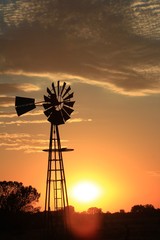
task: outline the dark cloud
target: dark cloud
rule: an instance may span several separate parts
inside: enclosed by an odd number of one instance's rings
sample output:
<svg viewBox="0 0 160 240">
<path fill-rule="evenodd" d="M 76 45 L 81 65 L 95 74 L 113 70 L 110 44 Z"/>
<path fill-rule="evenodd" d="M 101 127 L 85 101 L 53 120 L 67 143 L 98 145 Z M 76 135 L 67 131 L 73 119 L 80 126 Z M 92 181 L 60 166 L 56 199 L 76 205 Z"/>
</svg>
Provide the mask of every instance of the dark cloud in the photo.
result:
<svg viewBox="0 0 160 240">
<path fill-rule="evenodd" d="M 24 71 L 26 73 L 35 73 L 39 74 L 50 73 L 60 73 L 80 77 L 91 81 L 96 81 L 105 85 L 117 91 L 129 94 L 160 93 L 160 88 L 159 66 L 160 58 L 160 28 L 160 2 L 156 0 L 150 1 L 132 1 L 120 0 L 116 1 L 108 0 L 85 0 L 79 1 L 72 0 L 64 1 L 52 0 L 38 1 L 24 1 L 20 0 L 13 3 L 1 4 L 1 22 L 0 45 L 0 73 Z"/>
</svg>

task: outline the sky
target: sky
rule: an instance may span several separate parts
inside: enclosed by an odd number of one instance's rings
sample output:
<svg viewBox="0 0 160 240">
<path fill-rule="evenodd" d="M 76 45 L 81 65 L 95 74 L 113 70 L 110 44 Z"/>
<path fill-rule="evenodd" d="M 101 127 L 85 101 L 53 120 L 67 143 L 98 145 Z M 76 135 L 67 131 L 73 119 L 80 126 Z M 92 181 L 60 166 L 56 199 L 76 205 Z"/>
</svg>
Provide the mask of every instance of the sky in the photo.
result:
<svg viewBox="0 0 160 240">
<path fill-rule="evenodd" d="M 73 152 L 63 154 L 70 205 L 74 205 L 77 211 L 85 210 L 89 207 L 98 207 L 105 211 L 115 212 L 121 210 L 130 211 L 132 206 L 139 204 L 153 204 L 156 208 L 160 208 L 160 130 L 159 126 L 160 118 L 160 0 L 154 0 L 59 0 L 0 0 L 0 180 L 22 181 L 24 185 L 32 185 L 41 193 L 40 204 L 44 208 L 45 187 L 47 168 L 47 153 L 41 151 L 48 146 L 50 126 L 40 106 L 19 118 L 15 113 L 15 96 L 31 97 L 39 101 L 43 100 L 43 96 L 46 92 L 46 87 L 51 87 L 51 83 L 58 80 L 67 82 L 74 92 L 74 100 L 76 101 L 71 119 L 59 127 L 62 143 L 64 147 L 74 148 Z M 99 188 L 101 194 L 94 200 L 87 203 L 79 202 L 74 199 L 72 190 L 79 182 L 88 181 Z"/>
</svg>

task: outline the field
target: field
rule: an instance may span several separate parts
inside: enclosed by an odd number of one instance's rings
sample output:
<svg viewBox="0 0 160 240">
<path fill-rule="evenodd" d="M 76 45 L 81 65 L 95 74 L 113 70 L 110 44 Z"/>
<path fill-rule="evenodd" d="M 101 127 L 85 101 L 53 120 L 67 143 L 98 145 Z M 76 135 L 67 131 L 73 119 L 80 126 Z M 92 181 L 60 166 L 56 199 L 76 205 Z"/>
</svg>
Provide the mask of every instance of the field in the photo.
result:
<svg viewBox="0 0 160 240">
<path fill-rule="evenodd" d="M 160 212 L 156 212 L 151 214 L 136 213 L 116 213 L 112 214 L 108 213 L 93 214 L 81 213 L 72 213 L 70 217 L 67 220 L 65 226 L 68 226 L 64 229 L 61 219 L 53 215 L 47 220 L 44 213 L 29 214 L 25 213 L 21 214 L 0 214 L 0 240 L 40 240 L 55 239 L 59 240 L 63 239 L 78 240 L 156 240 L 160 239 Z"/>
</svg>

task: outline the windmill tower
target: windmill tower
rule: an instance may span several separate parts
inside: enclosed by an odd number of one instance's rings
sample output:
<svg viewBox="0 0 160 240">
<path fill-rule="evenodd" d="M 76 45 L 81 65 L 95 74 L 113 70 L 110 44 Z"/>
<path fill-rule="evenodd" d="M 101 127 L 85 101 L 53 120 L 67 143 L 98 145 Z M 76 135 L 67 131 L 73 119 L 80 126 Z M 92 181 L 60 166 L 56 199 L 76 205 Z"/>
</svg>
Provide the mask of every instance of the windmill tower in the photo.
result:
<svg viewBox="0 0 160 240">
<path fill-rule="evenodd" d="M 72 100 L 73 96 L 73 92 L 71 92 L 71 87 L 66 85 L 65 81 L 61 86 L 60 81 L 58 81 L 56 86 L 52 82 L 52 89 L 47 88 L 47 95 L 44 95 L 44 101 L 38 102 L 36 104 L 35 99 L 32 98 L 16 97 L 15 102 L 15 106 L 18 117 L 19 116 L 28 112 L 40 105 L 44 106 L 44 114 L 46 115 L 47 119 L 50 123 L 50 129 L 49 148 L 43 151 L 48 152 L 48 163 L 46 185 L 45 208 L 46 212 L 56 211 L 60 210 L 64 210 L 68 205 L 68 199 L 66 181 L 64 167 L 62 152 L 71 151 L 74 149 L 62 148 L 61 143 L 59 131 L 59 125 L 64 124 L 69 119 L 72 112 L 74 111 L 73 108 L 75 101 Z"/>
</svg>

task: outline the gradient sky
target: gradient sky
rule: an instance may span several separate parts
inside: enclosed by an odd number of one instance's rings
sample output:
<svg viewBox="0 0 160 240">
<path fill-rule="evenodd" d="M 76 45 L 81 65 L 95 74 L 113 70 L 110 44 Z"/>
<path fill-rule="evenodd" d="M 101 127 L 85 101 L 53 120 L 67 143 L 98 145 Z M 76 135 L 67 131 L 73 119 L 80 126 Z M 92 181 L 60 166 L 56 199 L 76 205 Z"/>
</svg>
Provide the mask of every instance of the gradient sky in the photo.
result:
<svg viewBox="0 0 160 240">
<path fill-rule="evenodd" d="M 50 87 L 52 82 L 58 80 L 65 81 L 71 85 L 76 103 L 72 117 L 65 125 L 60 126 L 60 132 L 63 146 L 74 148 L 75 152 L 65 153 L 64 159 L 70 204 L 75 206 L 76 210 L 83 210 L 91 206 L 101 207 L 105 211 L 118 211 L 122 209 L 129 211 L 134 204 L 153 204 L 156 208 L 160 207 L 160 91 L 160 0 L 39 0 L 4 0 L 0 0 L 0 157 L 0 180 L 16 180 L 35 187 L 41 194 L 40 203 L 43 209 L 47 166 L 47 154 L 41 150 L 47 148 L 50 128 L 50 124 L 48 123 L 41 107 L 37 108 L 24 116 L 17 117 L 14 107 L 15 96 L 33 97 L 38 101 L 43 99 L 43 95 L 46 94 L 46 87 Z M 83 180 L 88 180 L 100 186 L 102 193 L 98 200 L 87 205 L 76 203 L 72 197 L 72 187 Z"/>
</svg>

